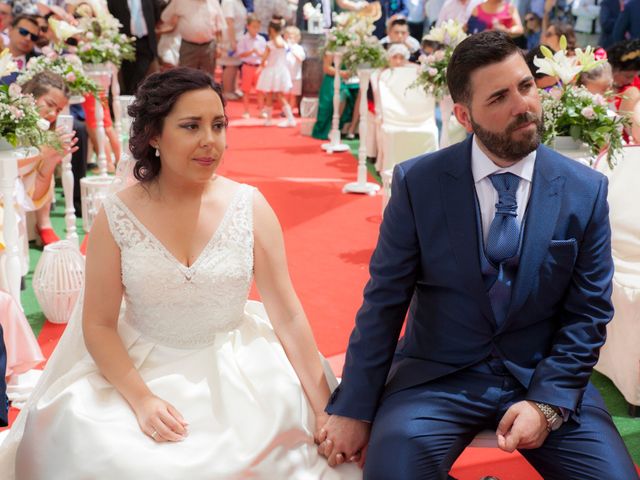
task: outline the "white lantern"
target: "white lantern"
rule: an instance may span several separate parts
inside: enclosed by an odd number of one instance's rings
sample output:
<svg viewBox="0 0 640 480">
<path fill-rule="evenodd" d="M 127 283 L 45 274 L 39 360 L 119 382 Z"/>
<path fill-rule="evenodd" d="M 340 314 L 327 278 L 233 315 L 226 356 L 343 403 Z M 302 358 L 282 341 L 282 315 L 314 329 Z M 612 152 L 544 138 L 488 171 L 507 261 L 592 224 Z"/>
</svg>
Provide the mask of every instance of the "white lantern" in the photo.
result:
<svg viewBox="0 0 640 480">
<path fill-rule="evenodd" d="M 55 323 L 67 323 L 78 299 L 84 283 L 84 258 L 75 244 L 68 240 L 62 240 L 46 246 L 34 272 L 33 283 L 34 292 L 44 314 L 49 321 Z"/>
</svg>

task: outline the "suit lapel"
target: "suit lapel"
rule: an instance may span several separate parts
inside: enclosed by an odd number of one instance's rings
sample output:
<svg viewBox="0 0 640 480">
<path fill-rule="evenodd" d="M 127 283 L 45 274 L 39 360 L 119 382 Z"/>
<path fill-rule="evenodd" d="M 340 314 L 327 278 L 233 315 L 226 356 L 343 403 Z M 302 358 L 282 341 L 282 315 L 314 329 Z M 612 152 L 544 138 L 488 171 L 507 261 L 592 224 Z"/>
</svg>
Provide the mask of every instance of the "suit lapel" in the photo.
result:
<svg viewBox="0 0 640 480">
<path fill-rule="evenodd" d="M 489 299 L 482 278 L 479 255 L 475 192 L 475 188 L 470 164 L 471 160 L 471 139 L 452 147 L 450 167 L 440 174 L 440 180 L 441 196 L 444 207 L 448 231 L 451 244 L 458 266 L 457 270 L 462 278 L 464 284 L 476 299 L 484 315 L 495 325 L 495 320 Z"/>
<path fill-rule="evenodd" d="M 537 152 L 530 197 L 528 204 L 523 243 L 519 266 L 514 285 L 510 307 L 505 321 L 502 326 L 501 331 L 514 319 L 514 315 L 519 311 L 530 294 L 531 288 L 535 284 L 534 279 L 538 273 L 542 262 L 548 251 L 548 247 L 554 231 L 560 209 L 565 178 L 558 173 L 554 167 L 553 153 L 545 147 L 540 147 Z"/>
</svg>

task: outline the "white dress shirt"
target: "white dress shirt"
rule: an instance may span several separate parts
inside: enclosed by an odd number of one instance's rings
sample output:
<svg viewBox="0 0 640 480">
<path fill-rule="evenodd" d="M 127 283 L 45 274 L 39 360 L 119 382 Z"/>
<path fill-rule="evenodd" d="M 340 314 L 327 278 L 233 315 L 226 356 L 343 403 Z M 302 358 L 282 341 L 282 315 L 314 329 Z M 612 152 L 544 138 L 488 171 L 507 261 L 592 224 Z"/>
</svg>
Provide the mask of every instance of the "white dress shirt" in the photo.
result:
<svg viewBox="0 0 640 480">
<path fill-rule="evenodd" d="M 490 225 L 495 215 L 495 206 L 498 201 L 498 193 L 490 180 L 489 176 L 495 173 L 504 173 L 508 172 L 516 175 L 521 178 L 516 193 L 517 209 L 517 222 L 521 224 L 529 200 L 536 155 L 536 151 L 534 151 L 515 164 L 506 168 L 496 165 L 481 149 L 477 142 L 477 138 L 474 134 L 472 145 L 471 167 L 481 214 L 484 241 L 486 245 Z"/>
</svg>

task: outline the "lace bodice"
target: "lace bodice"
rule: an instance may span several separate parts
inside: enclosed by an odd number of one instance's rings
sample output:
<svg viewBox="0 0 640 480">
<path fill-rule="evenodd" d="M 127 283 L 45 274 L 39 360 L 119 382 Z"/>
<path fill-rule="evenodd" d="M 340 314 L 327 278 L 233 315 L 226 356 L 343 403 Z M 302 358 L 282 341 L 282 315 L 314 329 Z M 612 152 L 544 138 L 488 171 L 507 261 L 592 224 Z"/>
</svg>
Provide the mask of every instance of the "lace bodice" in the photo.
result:
<svg viewBox="0 0 640 480">
<path fill-rule="evenodd" d="M 125 304 L 125 321 L 151 340 L 164 345 L 180 348 L 198 348 L 212 343 L 217 333 L 234 329 L 244 318 L 244 309 L 252 277 L 253 263 L 253 211 L 252 207 L 253 187 L 240 185 L 225 212 L 218 228 L 193 264 L 189 268 L 177 260 L 164 246 L 135 216 L 116 194 L 105 199 L 104 206 L 111 232 L 121 251 L 121 265 Z"/>
</svg>

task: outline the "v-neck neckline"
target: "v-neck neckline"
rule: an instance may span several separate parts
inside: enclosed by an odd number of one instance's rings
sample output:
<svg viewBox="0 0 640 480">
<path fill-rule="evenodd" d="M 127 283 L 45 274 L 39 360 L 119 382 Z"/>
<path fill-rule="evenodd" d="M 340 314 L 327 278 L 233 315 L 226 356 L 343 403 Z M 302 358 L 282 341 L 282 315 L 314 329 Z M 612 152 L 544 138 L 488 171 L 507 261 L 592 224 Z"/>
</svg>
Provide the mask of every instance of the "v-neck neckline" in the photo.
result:
<svg viewBox="0 0 640 480">
<path fill-rule="evenodd" d="M 205 245 L 199 253 L 195 261 L 189 266 L 185 265 L 161 242 L 155 234 L 151 232 L 137 216 L 131 210 L 118 195 L 114 195 L 118 204 L 122 207 L 125 212 L 144 233 L 160 248 L 162 252 L 182 270 L 186 272 L 192 272 L 199 263 L 209 249 L 216 241 L 220 233 L 224 228 L 230 217 L 232 208 L 240 196 L 242 184 L 236 190 L 224 213 L 217 227 Z"/>
</svg>

